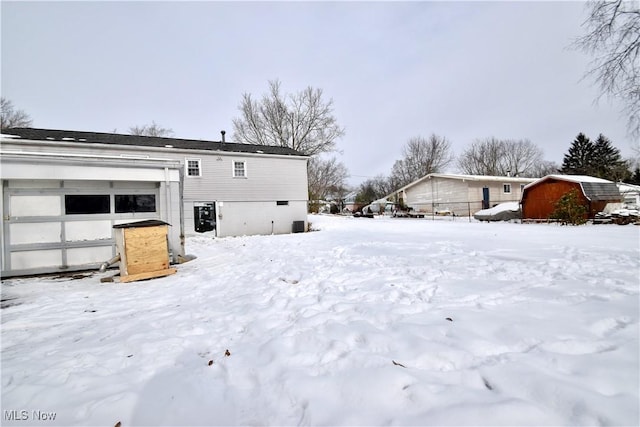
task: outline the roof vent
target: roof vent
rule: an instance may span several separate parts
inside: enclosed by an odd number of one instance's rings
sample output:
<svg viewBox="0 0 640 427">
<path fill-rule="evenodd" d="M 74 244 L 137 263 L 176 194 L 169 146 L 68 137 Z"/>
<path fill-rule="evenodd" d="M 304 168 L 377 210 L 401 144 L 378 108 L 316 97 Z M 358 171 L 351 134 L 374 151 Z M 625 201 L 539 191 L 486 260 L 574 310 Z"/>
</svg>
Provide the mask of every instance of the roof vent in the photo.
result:
<svg viewBox="0 0 640 427">
<path fill-rule="evenodd" d="M 226 132 L 225 130 L 221 130 L 222 142 L 223 143 L 225 143 L 225 136 Z"/>
</svg>

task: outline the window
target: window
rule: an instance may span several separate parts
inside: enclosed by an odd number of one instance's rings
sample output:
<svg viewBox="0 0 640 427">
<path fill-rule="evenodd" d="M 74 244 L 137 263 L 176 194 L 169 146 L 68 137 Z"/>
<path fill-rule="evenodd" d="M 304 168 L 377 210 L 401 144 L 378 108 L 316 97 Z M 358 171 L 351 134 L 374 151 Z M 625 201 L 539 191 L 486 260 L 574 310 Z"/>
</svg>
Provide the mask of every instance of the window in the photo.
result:
<svg viewBox="0 0 640 427">
<path fill-rule="evenodd" d="M 246 162 L 244 161 L 233 161 L 233 177 L 245 177 L 247 176 L 246 169 Z"/>
<path fill-rule="evenodd" d="M 520 184 L 520 190 L 522 193 L 525 186 L 525 184 Z"/>
<path fill-rule="evenodd" d="M 152 194 L 141 194 L 137 195 L 115 195 L 115 212 L 118 213 L 147 212 L 156 212 L 156 197 Z"/>
<path fill-rule="evenodd" d="M 276 204 L 278 206 L 287 206 L 289 205 L 289 201 L 277 201 Z"/>
<path fill-rule="evenodd" d="M 65 195 L 65 214 L 101 214 L 110 213 L 110 196 L 106 194 L 104 195 Z"/>
<path fill-rule="evenodd" d="M 197 177 L 201 176 L 201 160 L 199 159 L 186 159 L 186 172 L 187 176 L 193 177 Z"/>
<path fill-rule="evenodd" d="M 511 184 L 503 184 L 503 192 L 506 193 L 511 193 Z"/>
</svg>

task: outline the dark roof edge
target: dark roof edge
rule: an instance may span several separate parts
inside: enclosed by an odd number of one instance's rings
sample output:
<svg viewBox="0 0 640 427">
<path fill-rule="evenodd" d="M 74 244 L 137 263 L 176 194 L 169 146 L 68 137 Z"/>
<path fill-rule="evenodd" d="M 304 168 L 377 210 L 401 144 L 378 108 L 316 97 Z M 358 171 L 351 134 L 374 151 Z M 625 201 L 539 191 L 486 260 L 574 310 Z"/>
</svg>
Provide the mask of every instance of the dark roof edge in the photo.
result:
<svg viewBox="0 0 640 427">
<path fill-rule="evenodd" d="M 0 131 L 4 136 L 17 136 L 21 139 L 40 141 L 46 141 L 75 142 L 146 147 L 166 147 L 171 144 L 169 148 L 198 150 L 225 151 L 243 153 L 271 154 L 308 157 L 309 156 L 297 150 L 285 147 L 216 141 L 135 135 L 115 133 L 63 130 L 38 128 L 5 128 Z"/>
</svg>

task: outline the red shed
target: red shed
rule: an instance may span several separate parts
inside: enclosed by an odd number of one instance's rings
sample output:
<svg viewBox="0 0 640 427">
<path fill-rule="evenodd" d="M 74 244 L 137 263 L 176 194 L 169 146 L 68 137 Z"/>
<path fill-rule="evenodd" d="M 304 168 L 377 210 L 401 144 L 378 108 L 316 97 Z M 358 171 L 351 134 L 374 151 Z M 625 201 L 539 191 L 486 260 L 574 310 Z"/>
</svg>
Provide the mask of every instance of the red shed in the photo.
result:
<svg viewBox="0 0 640 427">
<path fill-rule="evenodd" d="M 614 182 L 589 176 L 573 175 L 548 175 L 524 187 L 521 202 L 523 219 L 548 219 L 555 208 L 555 205 L 562 196 L 575 189 L 587 210 L 587 218 L 593 218 L 595 214 L 602 211 L 608 203 L 615 203 L 623 201 L 618 188 Z"/>
</svg>

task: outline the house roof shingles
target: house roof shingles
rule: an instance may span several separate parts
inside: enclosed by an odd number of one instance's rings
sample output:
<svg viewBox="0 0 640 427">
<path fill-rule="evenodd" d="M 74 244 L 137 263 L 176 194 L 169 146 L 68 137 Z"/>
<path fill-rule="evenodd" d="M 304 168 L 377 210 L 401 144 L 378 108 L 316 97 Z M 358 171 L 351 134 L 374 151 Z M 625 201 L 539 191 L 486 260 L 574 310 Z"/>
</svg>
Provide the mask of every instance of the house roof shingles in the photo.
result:
<svg viewBox="0 0 640 427">
<path fill-rule="evenodd" d="M 93 132 L 61 130 L 29 128 L 9 128 L 2 130 L 2 135 L 6 136 L 38 141 L 53 141 L 119 145 L 183 149 L 221 151 L 231 152 L 299 156 L 305 156 L 305 154 L 293 149 L 286 147 L 246 144 L 216 141 L 212 141 L 159 137 Z"/>
</svg>

